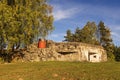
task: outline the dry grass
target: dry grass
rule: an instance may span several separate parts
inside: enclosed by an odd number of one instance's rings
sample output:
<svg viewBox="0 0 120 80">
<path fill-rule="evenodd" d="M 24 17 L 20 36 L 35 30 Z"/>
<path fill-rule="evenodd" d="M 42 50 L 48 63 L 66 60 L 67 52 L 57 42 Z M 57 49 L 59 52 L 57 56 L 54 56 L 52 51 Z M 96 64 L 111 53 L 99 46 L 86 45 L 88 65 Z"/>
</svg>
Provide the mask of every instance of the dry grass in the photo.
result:
<svg viewBox="0 0 120 80">
<path fill-rule="evenodd" d="M 36 63 L 38 62 L 34 62 L 32 63 L 18 63 L 4 64 L 0 64 L 0 80 L 120 80 L 120 63 L 116 62 L 112 62 L 98 63 L 91 63 L 83 62 L 85 63 L 77 62 L 42 62 Z"/>
</svg>

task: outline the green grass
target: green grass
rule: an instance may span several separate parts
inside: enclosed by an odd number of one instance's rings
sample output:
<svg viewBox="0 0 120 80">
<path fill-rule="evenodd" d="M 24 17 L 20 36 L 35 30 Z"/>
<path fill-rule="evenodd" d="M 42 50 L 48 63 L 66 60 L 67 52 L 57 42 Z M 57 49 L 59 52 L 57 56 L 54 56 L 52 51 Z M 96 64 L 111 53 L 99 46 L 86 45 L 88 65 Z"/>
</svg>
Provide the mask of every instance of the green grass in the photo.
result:
<svg viewBox="0 0 120 80">
<path fill-rule="evenodd" d="M 120 80 L 120 63 L 118 62 L 111 62 L 99 63 L 95 63 L 79 62 L 38 62 L 34 62 L 32 63 L 18 63 L 4 64 L 0 64 L 0 80 Z"/>
</svg>

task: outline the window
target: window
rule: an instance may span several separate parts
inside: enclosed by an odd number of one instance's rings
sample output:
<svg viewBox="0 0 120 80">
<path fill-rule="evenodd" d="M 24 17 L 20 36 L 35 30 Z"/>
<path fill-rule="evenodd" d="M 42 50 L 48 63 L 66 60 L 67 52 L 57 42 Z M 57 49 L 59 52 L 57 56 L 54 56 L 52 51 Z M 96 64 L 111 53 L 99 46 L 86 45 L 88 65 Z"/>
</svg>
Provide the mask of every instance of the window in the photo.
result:
<svg viewBox="0 0 120 80">
<path fill-rule="evenodd" d="M 96 54 L 95 56 L 92 57 L 96 58 Z"/>
</svg>

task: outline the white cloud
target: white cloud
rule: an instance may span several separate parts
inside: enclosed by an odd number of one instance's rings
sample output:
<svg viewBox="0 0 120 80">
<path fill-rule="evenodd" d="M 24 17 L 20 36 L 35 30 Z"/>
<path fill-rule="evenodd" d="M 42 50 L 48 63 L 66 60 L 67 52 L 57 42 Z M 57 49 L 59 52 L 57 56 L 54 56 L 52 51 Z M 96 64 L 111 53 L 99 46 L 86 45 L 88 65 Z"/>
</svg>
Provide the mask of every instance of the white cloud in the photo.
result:
<svg viewBox="0 0 120 80">
<path fill-rule="evenodd" d="M 120 26 L 115 26 L 111 28 L 115 29 L 113 30 L 120 31 Z"/>
<path fill-rule="evenodd" d="M 59 42 L 63 41 L 65 34 L 66 33 L 57 33 L 55 34 L 55 33 L 50 35 L 49 34 L 48 39 L 51 40 Z"/>
<path fill-rule="evenodd" d="M 105 22 L 105 26 L 109 27 L 111 30 L 112 31 L 114 31 L 115 32 L 120 30 L 120 24 L 118 23 L 111 23 L 109 22 L 111 21 L 107 22 L 107 25 Z"/>
<path fill-rule="evenodd" d="M 114 36 L 119 37 L 119 35 L 115 32 L 110 33 Z"/>
<path fill-rule="evenodd" d="M 114 40 L 119 41 L 120 41 L 120 36 L 117 32 L 113 32 L 111 33 L 114 39 Z"/>
<path fill-rule="evenodd" d="M 60 4 L 64 2 L 60 1 L 62 0 L 53 0 L 57 2 L 51 5 L 54 7 L 53 12 L 53 16 L 54 14 L 55 21 L 59 21 L 60 20 L 72 18 L 72 21 L 71 19 L 66 21 L 65 23 L 65 21 L 61 24 L 66 24 L 67 21 L 67 24 L 74 25 L 72 24 L 77 25 L 75 24 L 81 25 L 82 23 L 82 27 L 88 20 L 98 21 L 101 20 L 105 22 L 105 26 L 106 25 L 110 28 L 112 32 L 112 36 L 115 42 L 117 41 L 118 43 L 120 40 L 120 25 L 119 23 L 120 19 L 119 15 L 120 17 L 120 11 L 119 7 L 114 7 L 105 5 L 101 6 L 103 5 L 98 5 L 83 3 L 78 2 L 72 3 L 70 0 L 69 3 L 65 2 L 64 3 L 65 4 Z M 52 38 L 56 39 L 56 41 L 62 40 L 63 39 L 63 35 L 59 34 L 51 34 L 50 37 L 50 39 L 54 39 Z M 73 30 L 73 26 L 72 29 L 70 30 Z M 65 1 L 67 0 L 63 0 Z"/>
<path fill-rule="evenodd" d="M 55 33 L 57 34 L 53 34 L 49 35 L 49 38 L 58 38 L 62 36 L 66 36 L 65 35 L 64 33 Z"/>
<path fill-rule="evenodd" d="M 56 38 L 60 35 L 56 34 L 53 34 L 49 36 Z"/>
<path fill-rule="evenodd" d="M 78 9 L 80 8 L 76 8 L 66 9 L 64 10 L 59 8 L 55 10 L 53 14 L 55 19 L 55 21 L 61 20 L 64 19 L 71 18 L 77 14 L 77 12 L 78 14 L 80 10 Z"/>
<path fill-rule="evenodd" d="M 53 13 L 55 20 L 56 21 L 64 19 L 70 18 L 77 14 L 77 13 L 81 14 L 82 13 L 86 15 L 87 18 L 87 15 L 95 15 L 99 17 L 99 16 L 104 18 L 105 16 L 105 18 L 108 17 L 112 19 L 119 19 L 119 16 L 120 12 L 119 8 L 115 8 L 104 6 L 97 5 L 99 6 L 96 5 L 94 6 L 95 5 L 86 4 L 82 5 L 84 4 L 78 4 L 80 5 L 76 4 L 76 5 L 71 3 L 72 6 L 73 4 L 73 7 L 67 7 L 67 10 L 65 4 L 64 6 L 59 4 L 53 4 L 54 9 Z"/>
</svg>

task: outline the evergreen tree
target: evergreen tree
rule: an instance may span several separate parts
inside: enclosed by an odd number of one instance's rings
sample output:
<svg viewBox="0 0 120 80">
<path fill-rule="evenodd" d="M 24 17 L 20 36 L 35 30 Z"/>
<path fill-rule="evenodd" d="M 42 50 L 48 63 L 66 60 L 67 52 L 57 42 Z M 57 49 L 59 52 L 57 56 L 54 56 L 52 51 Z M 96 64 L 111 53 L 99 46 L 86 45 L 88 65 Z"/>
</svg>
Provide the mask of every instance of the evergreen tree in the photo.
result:
<svg viewBox="0 0 120 80">
<path fill-rule="evenodd" d="M 102 45 L 107 52 L 107 55 L 109 59 L 113 60 L 114 58 L 114 54 L 113 56 L 114 48 L 113 50 L 114 47 L 111 36 L 111 32 L 109 28 L 104 25 L 104 22 L 100 21 L 99 26 L 98 24 L 99 36 L 100 41 L 99 39 L 101 45 Z"/>
<path fill-rule="evenodd" d="M 67 30 L 66 35 L 65 37 L 64 35 L 65 40 L 64 41 L 72 42 L 73 40 L 73 36 L 71 32 L 71 30 Z"/>
<path fill-rule="evenodd" d="M 81 36 L 80 32 L 81 34 L 81 29 L 78 27 L 77 27 L 74 34 L 73 33 L 73 37 L 72 37 L 74 42 L 81 42 Z"/>
<path fill-rule="evenodd" d="M 93 22 L 89 22 L 81 29 L 80 30 L 78 26 L 75 31 L 75 32 L 72 36 L 72 42 L 82 42 L 92 44 L 98 44 L 97 38 L 96 35 L 97 27 L 95 23 Z"/>
<path fill-rule="evenodd" d="M 118 61 L 120 61 L 120 47 L 115 46 L 114 49 L 115 60 Z"/>
<path fill-rule="evenodd" d="M 80 39 L 83 39 L 82 42 L 93 44 L 97 44 L 97 40 L 96 35 L 97 27 L 95 23 L 93 22 L 88 22 L 84 27 L 81 32 L 82 34 L 80 35 L 84 37 Z"/>
</svg>

